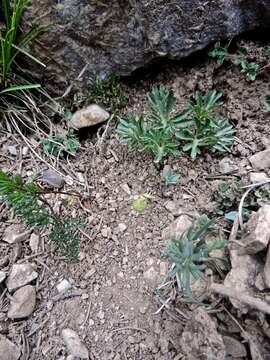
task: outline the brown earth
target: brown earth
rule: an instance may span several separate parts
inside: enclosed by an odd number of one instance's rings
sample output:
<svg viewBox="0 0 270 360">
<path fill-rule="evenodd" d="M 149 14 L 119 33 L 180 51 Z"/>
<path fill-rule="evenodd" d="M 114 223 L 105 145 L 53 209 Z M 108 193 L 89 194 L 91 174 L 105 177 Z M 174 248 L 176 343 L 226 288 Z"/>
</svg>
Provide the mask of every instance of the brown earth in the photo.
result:
<svg viewBox="0 0 270 360">
<path fill-rule="evenodd" d="M 46 233 L 42 234 L 44 242 L 39 255 L 32 257 L 28 241 L 24 242 L 17 255 L 17 261 L 27 258 L 36 265 L 39 276 L 36 285 L 38 296 L 36 310 L 29 319 L 22 321 L 7 320 L 6 316 L 9 300 L 5 292 L 0 293 L 0 331 L 7 335 L 14 343 L 25 344 L 24 352 L 30 360 L 51 359 L 66 359 L 66 349 L 61 337 L 61 330 L 67 326 L 77 331 L 89 349 L 92 359 L 105 360 L 113 359 L 118 360 L 166 360 L 181 359 L 180 336 L 186 320 L 175 311 L 173 303 L 166 310 L 155 314 L 161 304 L 154 295 L 155 288 L 165 282 L 170 265 L 164 254 L 167 245 L 162 238 L 162 232 L 175 218 L 164 206 L 170 200 L 178 203 L 185 209 L 203 214 L 215 213 L 216 204 L 212 195 L 220 178 L 219 161 L 226 156 L 235 162 L 239 169 L 236 179 L 246 179 L 249 171 L 248 157 L 269 145 L 269 116 L 260 101 L 261 97 L 269 95 L 269 73 L 260 74 L 255 82 L 247 81 L 235 66 L 226 64 L 220 68 L 202 52 L 181 63 L 170 63 L 158 71 L 154 69 L 142 79 L 123 85 L 129 96 L 130 102 L 125 112 L 134 111 L 138 113 L 145 108 L 145 96 L 152 84 L 164 84 L 173 89 L 177 97 L 177 108 L 181 109 L 196 89 L 214 88 L 224 93 L 222 113 L 237 127 L 237 139 L 233 146 L 231 154 L 205 153 L 192 162 L 186 152 L 165 162 L 182 175 L 178 185 L 166 187 L 162 180 L 162 170 L 154 166 L 151 156 L 129 151 L 120 144 L 114 130 L 116 123 L 112 122 L 106 137 L 90 133 L 82 143 L 82 148 L 65 168 L 71 169 L 65 191 L 77 191 L 88 196 L 82 207 L 77 199 L 69 199 L 64 203 L 65 195 L 50 196 L 62 214 L 82 215 L 86 220 L 85 232 L 88 236 L 82 236 L 79 262 L 67 262 L 59 255 L 55 246 L 46 242 Z M 13 156 L 3 149 L 5 145 L 18 144 L 18 148 L 23 145 L 18 137 L 2 134 L 0 162 L 2 169 L 13 171 L 20 169 L 23 176 L 36 175 L 47 167 L 29 152 L 24 156 Z M 241 340 L 241 331 L 230 322 L 224 312 L 219 314 L 219 331 L 224 335 L 232 335 Z M 133 197 L 140 194 L 149 194 L 149 207 L 141 214 L 136 213 L 131 206 Z M 56 285 L 64 278 L 72 284 L 72 293 L 70 298 L 57 297 Z M 8 254 L 10 260 L 9 269 L 17 249 L 0 241 L 1 258 Z M 4 205 L 1 205 L 1 233 L 13 220 Z M 244 317 L 238 319 L 244 328 L 257 325 L 255 320 Z M 256 43 L 246 42 L 246 46 L 257 47 Z M 189 317 L 189 310 L 183 305 L 184 313 Z M 227 301 L 222 301 L 224 305 L 231 309 Z"/>
</svg>

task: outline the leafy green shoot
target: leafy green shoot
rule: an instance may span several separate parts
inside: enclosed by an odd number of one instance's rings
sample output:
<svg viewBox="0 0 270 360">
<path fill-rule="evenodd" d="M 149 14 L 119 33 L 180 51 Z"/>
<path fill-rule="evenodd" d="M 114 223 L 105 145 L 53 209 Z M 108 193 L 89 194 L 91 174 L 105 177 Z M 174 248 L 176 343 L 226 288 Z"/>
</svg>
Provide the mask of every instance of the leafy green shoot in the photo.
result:
<svg viewBox="0 0 270 360">
<path fill-rule="evenodd" d="M 129 114 L 125 117 L 120 118 L 119 124 L 117 130 L 123 144 L 127 145 L 131 151 L 136 148 L 140 151 L 144 151 L 151 152 L 155 157 L 155 162 L 159 164 L 165 157 L 179 155 L 180 141 L 186 143 L 183 147 L 183 151 L 190 151 L 192 159 L 195 159 L 197 155 L 201 153 L 201 148 L 212 148 L 219 151 L 229 151 L 229 148 L 234 139 L 233 135 L 235 131 L 228 121 L 218 118 L 214 113 L 217 107 L 221 105 L 220 99 L 222 95 L 214 90 L 206 92 L 205 96 L 196 91 L 194 100 L 190 101 L 186 109 L 178 114 L 174 114 L 173 110 L 176 100 L 173 93 L 164 86 L 154 87 L 148 95 L 148 100 L 150 108 L 148 116 L 141 114 L 138 118 L 133 114 Z"/>
<path fill-rule="evenodd" d="M 170 185 L 176 185 L 179 181 L 181 179 L 181 175 L 176 173 L 170 168 L 165 172 L 164 177 L 165 183 L 167 186 Z"/>
<path fill-rule="evenodd" d="M 263 97 L 261 100 L 262 103 L 267 111 L 270 112 L 270 99 Z"/>
<path fill-rule="evenodd" d="M 172 240 L 166 251 L 166 254 L 173 263 L 174 267 L 170 274 L 173 278 L 178 275 L 181 283 L 183 292 L 191 299 L 193 298 L 191 286 L 191 278 L 197 279 L 203 276 L 203 270 L 206 264 L 213 263 L 221 259 L 209 256 L 212 251 L 223 248 L 226 244 L 225 240 L 219 239 L 212 240 L 211 244 L 206 244 L 205 239 L 206 236 L 209 232 L 213 221 L 211 221 L 205 216 L 195 221 L 194 221 L 191 227 L 183 234 L 178 238 Z"/>
<path fill-rule="evenodd" d="M 62 254 L 70 259 L 78 259 L 80 238 L 78 234 L 78 228 L 83 226 L 82 220 L 77 218 L 73 219 L 66 219 L 62 220 L 54 211 L 52 207 L 43 196 L 44 192 L 36 184 L 32 182 L 25 184 L 19 175 L 8 176 L 0 169 L 0 196 L 14 212 L 21 219 L 30 227 L 41 227 L 50 226 L 51 230 L 49 238 L 57 244 Z"/>
<path fill-rule="evenodd" d="M 191 158 L 194 159 L 201 153 L 201 148 L 210 148 L 220 151 L 230 151 L 229 147 L 234 140 L 234 135 L 235 131 L 232 125 L 229 124 L 227 120 L 221 119 L 214 114 L 214 112 L 221 104 L 220 99 L 222 95 L 221 93 L 217 93 L 214 89 L 203 95 L 196 91 L 194 100 L 190 101 L 188 108 L 190 112 L 189 117 L 189 127 L 180 128 L 176 133 L 176 137 L 186 143 L 183 147 L 183 151 L 191 151 Z"/>
<path fill-rule="evenodd" d="M 64 136 L 60 134 L 53 134 L 48 137 L 41 140 L 41 143 L 45 152 L 56 157 L 60 157 L 62 158 L 67 154 L 69 154 L 74 155 L 79 148 L 80 147 L 80 143 L 78 139 L 74 130 L 75 129 L 69 129 L 66 135 Z"/>
<path fill-rule="evenodd" d="M 245 73 L 246 77 L 250 80 L 252 81 L 256 80 L 257 74 L 258 71 L 260 66 L 257 63 L 248 61 L 247 59 L 243 57 L 239 57 L 233 62 L 237 65 L 240 66 L 242 74 L 243 73 Z"/>
<path fill-rule="evenodd" d="M 187 110 L 181 113 L 174 115 L 173 112 L 173 108 L 176 100 L 172 92 L 162 85 L 159 87 L 153 87 L 152 91 L 148 94 L 149 109 L 149 113 L 147 117 L 143 114 L 138 117 L 131 113 L 126 116 L 119 119 L 119 124 L 117 130 L 123 144 L 128 145 L 130 150 L 137 148 L 139 151 L 152 153 L 155 157 L 155 162 L 157 163 L 161 162 L 164 158 L 170 155 L 179 155 L 179 145 L 175 137 L 175 133 L 180 122 L 183 126 L 183 122 L 187 114 Z"/>
<path fill-rule="evenodd" d="M 231 42 L 230 40 L 228 43 L 223 46 L 222 46 L 220 42 L 216 42 L 214 45 L 214 46 L 208 53 L 209 56 L 216 59 L 216 61 L 218 65 L 222 65 L 224 62 L 228 54 L 228 50 Z"/>
</svg>

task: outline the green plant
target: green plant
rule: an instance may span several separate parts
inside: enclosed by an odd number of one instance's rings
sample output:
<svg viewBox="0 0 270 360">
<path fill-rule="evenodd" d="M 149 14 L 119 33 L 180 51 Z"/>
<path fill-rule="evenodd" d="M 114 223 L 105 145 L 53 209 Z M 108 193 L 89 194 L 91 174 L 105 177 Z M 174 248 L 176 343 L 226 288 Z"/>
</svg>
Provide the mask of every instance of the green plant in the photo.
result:
<svg viewBox="0 0 270 360">
<path fill-rule="evenodd" d="M 200 148 L 213 148 L 220 151 L 229 151 L 229 145 L 233 142 L 234 138 L 233 134 L 235 131 L 228 121 L 219 118 L 213 114 L 214 110 L 221 104 L 219 100 L 222 95 L 214 90 L 207 92 L 204 97 L 197 91 L 194 100 L 190 102 L 187 108 L 183 111 L 173 116 L 173 110 L 176 100 L 172 91 L 163 86 L 158 87 L 154 87 L 148 95 L 148 100 L 150 107 L 149 115 L 146 117 L 142 114 L 137 118 L 134 114 L 130 114 L 120 119 L 117 131 L 121 138 L 122 143 L 128 145 L 130 149 L 138 148 L 141 151 L 149 151 L 153 153 L 155 157 L 155 162 L 159 162 L 166 156 L 179 154 L 179 140 L 188 143 L 183 146 L 183 150 L 187 151 L 191 150 L 191 157 L 194 159 L 201 152 Z"/>
<path fill-rule="evenodd" d="M 260 51 L 261 55 L 264 56 L 270 55 L 270 46 L 266 46 L 260 49 Z"/>
<path fill-rule="evenodd" d="M 214 199 L 218 204 L 218 208 L 217 212 L 219 215 L 223 215 L 229 212 L 237 210 L 239 202 L 240 202 L 243 191 L 242 187 L 246 184 L 242 181 L 233 180 L 232 182 L 227 181 L 223 181 L 218 184 L 217 190 L 213 192 Z"/>
<path fill-rule="evenodd" d="M 181 175 L 176 173 L 170 168 L 165 172 L 164 177 L 165 183 L 167 186 L 170 185 L 176 185 L 179 181 L 181 177 Z"/>
<path fill-rule="evenodd" d="M 208 52 L 209 57 L 216 58 L 217 64 L 222 65 L 224 62 L 224 60 L 229 60 L 234 64 L 240 67 L 242 73 L 244 73 L 249 80 L 254 81 L 259 73 L 261 73 L 267 69 L 268 69 L 270 65 L 269 61 L 270 47 L 268 46 L 263 47 L 255 51 L 252 50 L 251 53 L 246 47 L 240 47 L 235 54 L 229 54 L 228 49 L 230 45 L 231 41 L 223 47 L 222 47 L 220 42 L 215 43 L 214 47 Z"/>
<path fill-rule="evenodd" d="M 243 57 L 239 57 L 233 62 L 237 65 L 240 66 L 241 70 L 241 72 L 246 74 L 247 78 L 252 81 L 253 81 L 256 79 L 258 70 L 260 66 L 257 63 L 248 61 L 247 59 Z"/>
<path fill-rule="evenodd" d="M 270 112 L 270 99 L 263 97 L 261 100 L 262 103 L 267 111 Z"/>
<path fill-rule="evenodd" d="M 64 157 L 66 153 L 67 154 L 70 153 L 68 154 L 74 155 L 79 148 L 80 147 L 80 143 L 76 136 L 75 132 L 73 129 L 69 129 L 66 135 L 64 136 L 60 134 L 52 134 L 46 138 L 41 140 L 41 143 L 43 146 L 44 151 L 56 157 Z"/>
<path fill-rule="evenodd" d="M 166 251 L 166 254 L 174 264 L 174 269 L 169 273 L 173 277 L 178 275 L 184 292 L 188 297 L 192 298 L 191 281 L 191 277 L 197 279 L 204 276 L 202 270 L 203 270 L 206 263 L 214 263 L 220 259 L 208 256 L 214 250 L 223 248 L 226 244 L 224 240 L 220 239 L 215 239 L 209 244 L 205 244 L 205 237 L 208 233 L 213 222 L 206 217 L 202 217 L 199 221 L 194 221 L 187 231 L 181 235 L 179 239 L 173 239 Z"/>
<path fill-rule="evenodd" d="M 96 79 L 93 84 L 87 96 L 91 101 L 95 103 L 103 106 L 111 112 L 115 113 L 127 106 L 128 102 L 128 97 L 124 92 L 122 86 L 120 82 L 120 75 L 113 73 L 108 78 L 104 80 Z"/>
<path fill-rule="evenodd" d="M 226 219 L 230 220 L 234 220 L 235 216 L 238 211 L 238 207 L 240 202 L 246 185 L 248 185 L 244 181 L 240 180 L 234 180 L 230 182 L 228 181 L 223 181 L 218 185 L 217 190 L 213 192 L 213 198 L 217 203 L 217 207 L 216 214 L 220 215 L 224 215 Z M 260 187 L 251 193 L 247 196 L 243 205 L 243 214 L 246 220 L 250 216 L 251 212 L 256 211 L 260 208 L 259 207 L 268 202 L 270 197 L 270 193 L 266 187 Z"/>
<path fill-rule="evenodd" d="M 160 162 L 165 157 L 169 155 L 175 155 L 179 154 L 179 145 L 174 135 L 179 124 L 183 122 L 187 112 L 185 111 L 176 115 L 171 114 L 176 100 L 172 91 L 168 90 L 164 85 L 159 87 L 153 87 L 152 91 L 148 94 L 148 100 L 150 109 L 149 114 L 146 118 L 143 113 L 137 118 L 133 113 L 129 114 L 125 117 L 120 118 L 119 124 L 116 132 L 120 135 L 122 143 L 128 145 L 130 149 L 137 148 L 141 151 L 149 151 L 153 153 L 155 157 L 155 162 Z"/>
<path fill-rule="evenodd" d="M 28 44 L 37 36 L 40 31 L 37 27 L 33 28 L 23 36 L 19 38 L 19 30 L 23 12 L 30 2 L 30 0 L 14 0 L 11 5 L 9 0 L 1 0 L 2 4 L 2 11 L 4 22 L 4 28 L 0 29 L 0 94 L 22 90 L 40 87 L 40 84 L 32 84 L 26 83 L 22 84 L 18 84 L 14 77 L 15 76 L 10 76 L 12 66 L 16 64 L 16 59 L 18 54 L 22 54 L 43 66 L 46 66 L 26 51 L 25 49 Z"/>
<path fill-rule="evenodd" d="M 197 155 L 201 153 L 201 148 L 212 148 L 221 151 L 230 151 L 229 147 L 234 140 L 234 131 L 233 126 L 229 124 L 227 120 L 219 119 L 214 113 L 217 107 L 221 105 L 220 99 L 222 95 L 221 93 L 217 93 L 214 89 L 207 92 L 204 96 L 197 92 L 196 92 L 194 100 L 191 100 L 188 107 L 189 115 L 188 121 L 176 132 L 176 137 L 181 140 L 188 143 L 182 147 L 184 151 L 191 151 L 191 155 L 192 159 L 195 159 Z M 185 125 L 189 123 L 189 127 Z"/>
<path fill-rule="evenodd" d="M 66 219 L 62 220 L 54 211 L 52 207 L 44 197 L 44 192 L 34 183 L 32 182 L 24 184 L 20 176 L 16 175 L 8 177 L 1 169 L 0 172 L 0 195 L 18 217 L 22 218 L 28 226 L 35 227 L 35 226 L 39 227 L 50 226 L 51 228 L 49 238 L 56 242 L 62 253 L 64 255 L 71 259 L 77 259 L 78 257 L 80 238 L 78 234 L 78 227 L 82 227 L 82 222 L 79 218 L 73 219 Z"/>
<path fill-rule="evenodd" d="M 228 49 L 230 45 L 231 42 L 229 42 L 225 45 L 223 46 L 222 47 L 220 42 L 216 42 L 214 45 L 214 46 L 208 53 L 209 56 L 216 59 L 216 61 L 218 65 L 222 65 L 224 62 L 228 54 Z"/>
<path fill-rule="evenodd" d="M 139 195 L 135 197 L 134 198 L 132 202 L 132 208 L 136 211 L 140 213 L 142 213 L 147 209 L 148 205 L 148 200 L 146 196 L 144 195 Z"/>
</svg>

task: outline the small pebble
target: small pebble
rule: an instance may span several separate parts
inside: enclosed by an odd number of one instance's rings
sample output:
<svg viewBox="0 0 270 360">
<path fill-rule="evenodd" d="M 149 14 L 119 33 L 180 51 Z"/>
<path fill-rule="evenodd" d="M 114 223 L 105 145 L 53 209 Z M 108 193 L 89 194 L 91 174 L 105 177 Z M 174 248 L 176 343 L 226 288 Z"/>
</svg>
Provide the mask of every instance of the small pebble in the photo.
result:
<svg viewBox="0 0 270 360">
<path fill-rule="evenodd" d="M 59 293 L 64 293 L 68 291 L 71 287 L 71 285 L 69 281 L 65 279 L 63 280 L 57 285 L 57 289 Z"/>
</svg>

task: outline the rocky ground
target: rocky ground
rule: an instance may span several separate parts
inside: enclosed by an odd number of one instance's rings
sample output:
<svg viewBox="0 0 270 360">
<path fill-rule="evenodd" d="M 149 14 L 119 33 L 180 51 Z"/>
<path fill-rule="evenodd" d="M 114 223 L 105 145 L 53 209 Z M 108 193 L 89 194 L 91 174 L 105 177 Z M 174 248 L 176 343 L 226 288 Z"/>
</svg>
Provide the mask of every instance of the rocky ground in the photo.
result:
<svg viewBox="0 0 270 360">
<path fill-rule="evenodd" d="M 220 111 L 238 128 L 231 154 L 205 153 L 192 162 L 188 153 L 166 160 L 166 164 L 182 176 L 177 185 L 166 186 L 162 177 L 163 170 L 155 167 L 151 156 L 135 152 L 130 153 L 120 142 L 115 132 L 116 121 L 111 121 L 102 136 L 102 129 L 82 133 L 82 147 L 73 159 L 57 163 L 62 175 L 57 181 L 64 191 L 77 191 L 84 196 L 83 200 L 63 194 L 51 194 L 47 198 L 62 215 L 80 215 L 86 219 L 86 226 L 83 230 L 78 262 L 69 262 L 60 256 L 54 244 L 48 243 L 46 232 L 29 231 L 13 217 L 4 204 L 0 206 L 1 225 L 0 260 L 0 360 L 55 359 L 142 360 L 254 359 L 270 359 L 269 335 L 269 318 L 270 256 L 265 255 L 269 239 L 270 210 L 267 204 L 251 217 L 245 232 L 237 239 L 232 230 L 232 222 L 224 219 L 224 212 L 219 212 L 225 200 L 218 197 L 217 190 L 220 182 L 225 181 L 230 184 L 241 179 L 248 183 L 264 181 L 270 176 L 269 115 L 260 101 L 262 96 L 269 96 L 269 73 L 260 74 L 255 82 L 249 82 L 237 67 L 227 64 L 219 67 L 203 52 L 181 63 L 173 63 L 149 69 L 147 74 L 138 74 L 137 80 L 122 84 L 130 99 L 124 112 L 133 111 L 137 113 L 145 109 L 145 96 L 153 84 L 164 84 L 174 90 L 177 100 L 177 108 L 181 110 L 196 89 L 214 88 L 223 93 L 224 105 Z M 217 219 L 215 231 L 231 241 L 227 255 L 231 262 L 231 270 L 209 271 L 207 279 L 193 288 L 203 297 L 204 306 L 188 305 L 181 295 L 176 295 L 175 286 L 165 285 L 163 296 L 155 289 L 169 281 L 168 274 L 171 264 L 164 254 L 171 234 L 185 229 L 190 223 L 188 214 L 194 216 L 206 214 Z M 47 168 L 25 145 L 18 136 L 2 133 L 0 141 L 0 168 L 11 173 L 16 171 L 26 178 L 38 175 L 40 186 L 49 186 L 44 181 Z M 251 296 L 259 301 L 254 308 L 246 299 L 222 296 L 209 291 L 210 278 L 236 290 L 241 294 Z M 132 200 L 139 195 L 145 195 L 149 205 L 142 214 L 132 209 Z M 246 46 L 257 47 L 258 43 L 246 42 Z M 260 300 L 266 308 L 258 312 Z M 241 197 L 233 200 L 239 202 Z"/>
</svg>

